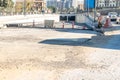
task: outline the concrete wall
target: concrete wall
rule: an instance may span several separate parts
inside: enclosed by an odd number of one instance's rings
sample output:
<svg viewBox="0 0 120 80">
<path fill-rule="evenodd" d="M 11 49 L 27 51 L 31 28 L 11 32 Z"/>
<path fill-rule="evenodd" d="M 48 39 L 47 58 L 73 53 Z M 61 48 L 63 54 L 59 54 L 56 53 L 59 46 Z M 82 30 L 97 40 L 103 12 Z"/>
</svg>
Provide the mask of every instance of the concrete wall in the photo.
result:
<svg viewBox="0 0 120 80">
<path fill-rule="evenodd" d="M 93 29 L 95 24 L 97 23 L 94 23 L 94 18 L 91 16 L 87 16 L 84 14 L 77 14 L 76 17 L 76 22 L 79 23 L 83 23 L 87 25 L 85 26 L 89 29 Z"/>
<path fill-rule="evenodd" d="M 76 18 L 75 22 L 80 23 L 85 23 L 85 18 L 84 14 L 76 14 Z"/>
<path fill-rule="evenodd" d="M 15 23 L 22 23 L 29 22 L 33 22 L 33 20 L 36 22 L 44 23 L 44 20 L 54 20 L 55 22 L 59 22 L 59 16 L 61 15 L 57 14 L 36 14 L 34 15 L 25 15 L 27 16 L 21 15 L 7 16 L 0 16 L 0 21 L 1 23 L 0 24 Z"/>
</svg>

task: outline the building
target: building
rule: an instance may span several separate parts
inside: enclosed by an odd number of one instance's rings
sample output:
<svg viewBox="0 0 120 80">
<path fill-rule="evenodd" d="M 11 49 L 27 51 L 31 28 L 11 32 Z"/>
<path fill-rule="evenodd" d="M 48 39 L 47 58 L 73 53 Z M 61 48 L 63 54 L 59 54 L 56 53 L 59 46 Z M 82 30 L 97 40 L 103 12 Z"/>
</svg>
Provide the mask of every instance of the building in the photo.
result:
<svg viewBox="0 0 120 80">
<path fill-rule="evenodd" d="M 82 1 L 78 1 L 78 7 L 80 10 L 84 10 L 84 0 L 80 0 Z"/>
<path fill-rule="evenodd" d="M 84 8 L 85 10 L 92 9 L 96 7 L 97 9 L 108 8 L 119 8 L 120 6 L 120 0 L 84 0 Z M 95 3 L 92 3 L 93 2 Z"/>
<path fill-rule="evenodd" d="M 50 6 L 57 7 L 57 0 L 47 0 L 46 2 L 46 6 L 49 7 Z"/>
<path fill-rule="evenodd" d="M 95 4 L 96 5 L 100 3 L 97 3 L 97 0 L 84 0 L 84 10 L 87 11 L 91 11 L 95 8 Z M 94 3 L 96 2 L 96 4 Z"/>
<path fill-rule="evenodd" d="M 96 0 L 96 8 L 116 8 L 120 6 L 120 0 Z"/>
<path fill-rule="evenodd" d="M 45 10 L 46 6 L 46 0 L 33 0 L 34 6 L 33 5 L 34 9 L 35 9 L 40 12 L 43 10 Z"/>
</svg>

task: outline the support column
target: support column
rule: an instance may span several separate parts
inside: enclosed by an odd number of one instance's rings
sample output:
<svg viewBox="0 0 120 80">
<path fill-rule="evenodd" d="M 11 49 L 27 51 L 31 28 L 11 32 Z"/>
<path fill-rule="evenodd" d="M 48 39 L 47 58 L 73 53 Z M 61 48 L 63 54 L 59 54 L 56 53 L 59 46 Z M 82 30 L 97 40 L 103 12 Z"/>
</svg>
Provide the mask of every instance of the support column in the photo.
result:
<svg viewBox="0 0 120 80">
<path fill-rule="evenodd" d="M 67 16 L 67 23 L 69 21 L 68 18 L 70 16 Z"/>
</svg>

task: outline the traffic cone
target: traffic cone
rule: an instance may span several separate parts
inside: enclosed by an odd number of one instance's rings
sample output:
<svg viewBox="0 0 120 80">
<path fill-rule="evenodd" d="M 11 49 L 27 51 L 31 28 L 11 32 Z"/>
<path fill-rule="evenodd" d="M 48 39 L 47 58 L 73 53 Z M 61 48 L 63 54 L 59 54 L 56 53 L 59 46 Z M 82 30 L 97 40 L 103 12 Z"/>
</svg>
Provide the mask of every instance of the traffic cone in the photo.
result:
<svg viewBox="0 0 120 80">
<path fill-rule="evenodd" d="M 104 28 L 107 28 L 109 25 L 109 19 L 107 17 L 105 24 L 104 23 Z"/>
<path fill-rule="evenodd" d="M 112 27 L 112 24 L 110 19 L 109 17 L 108 24 L 109 22 L 109 27 Z"/>
<path fill-rule="evenodd" d="M 35 27 L 35 20 L 33 20 L 33 27 Z"/>
<path fill-rule="evenodd" d="M 74 29 L 74 20 L 72 23 L 72 29 Z"/>
<path fill-rule="evenodd" d="M 87 27 L 83 26 L 82 30 L 85 30 L 86 28 Z"/>
<path fill-rule="evenodd" d="M 62 27 L 64 30 L 64 21 Z"/>
</svg>

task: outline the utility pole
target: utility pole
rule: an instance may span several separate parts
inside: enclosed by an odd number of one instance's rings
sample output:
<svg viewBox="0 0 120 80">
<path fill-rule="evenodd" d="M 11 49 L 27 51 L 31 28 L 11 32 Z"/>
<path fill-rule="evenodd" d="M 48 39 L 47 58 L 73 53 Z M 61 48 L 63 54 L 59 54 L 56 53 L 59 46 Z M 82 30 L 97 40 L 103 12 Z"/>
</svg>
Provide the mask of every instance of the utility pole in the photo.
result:
<svg viewBox="0 0 120 80">
<path fill-rule="evenodd" d="M 94 21 L 95 23 L 96 13 L 96 0 L 94 0 Z"/>
<path fill-rule="evenodd" d="M 25 17 L 26 14 L 26 0 L 24 0 L 23 5 L 23 13 Z"/>
<path fill-rule="evenodd" d="M 89 8 L 90 4 L 89 6 L 89 0 L 88 1 L 88 17 L 89 15 Z"/>
</svg>

